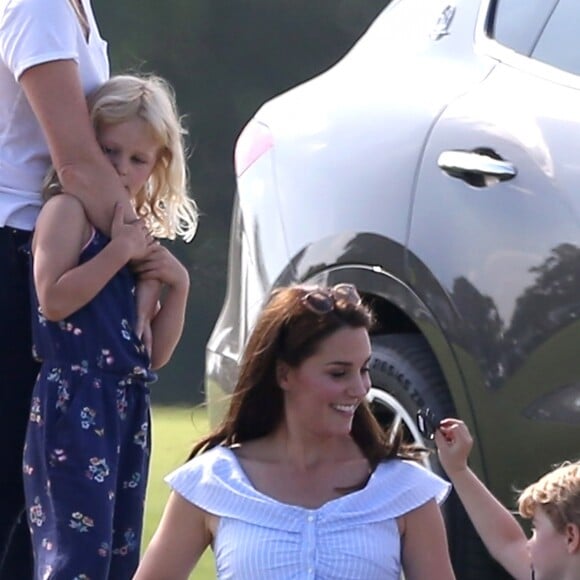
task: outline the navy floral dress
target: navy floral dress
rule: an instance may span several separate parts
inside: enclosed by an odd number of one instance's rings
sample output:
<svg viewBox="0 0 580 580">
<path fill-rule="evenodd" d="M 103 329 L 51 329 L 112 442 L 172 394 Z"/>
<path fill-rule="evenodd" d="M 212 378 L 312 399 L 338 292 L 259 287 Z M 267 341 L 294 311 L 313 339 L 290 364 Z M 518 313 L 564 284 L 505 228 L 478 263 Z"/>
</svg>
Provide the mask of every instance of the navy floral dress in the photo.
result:
<svg viewBox="0 0 580 580">
<path fill-rule="evenodd" d="M 119 271 L 92 301 L 62 321 L 52 322 L 43 317 L 32 283 L 33 335 L 35 355 L 42 364 L 33 393 L 24 457 L 24 473 L 26 501 L 35 557 L 35 578 L 77 580 L 123 580 L 131 578 L 138 564 L 150 449 L 150 411 L 148 383 L 155 379 L 145 347 L 133 331 L 136 319 L 135 280 L 128 267 Z M 108 243 L 109 239 L 96 230 L 81 254 L 80 263 L 90 260 Z"/>
</svg>

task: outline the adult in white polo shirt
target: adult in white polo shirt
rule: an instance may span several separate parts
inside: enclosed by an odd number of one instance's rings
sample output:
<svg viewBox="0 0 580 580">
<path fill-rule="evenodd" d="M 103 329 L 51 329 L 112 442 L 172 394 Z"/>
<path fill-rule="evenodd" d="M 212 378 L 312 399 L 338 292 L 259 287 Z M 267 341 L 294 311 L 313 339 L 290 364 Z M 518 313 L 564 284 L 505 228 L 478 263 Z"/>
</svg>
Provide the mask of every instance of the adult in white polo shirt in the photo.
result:
<svg viewBox="0 0 580 580">
<path fill-rule="evenodd" d="M 118 200 L 125 207 L 126 219 L 135 219 L 126 194 L 114 169 L 98 147 L 87 111 L 85 95 L 109 77 L 109 67 L 106 44 L 100 36 L 89 0 L 0 0 L 0 442 L 0 464 L 2 487 L 0 498 L 0 580 L 25 580 L 32 577 L 32 557 L 25 514 L 22 478 L 22 451 L 32 389 L 37 369 L 31 353 L 29 300 L 26 246 L 41 203 L 41 182 L 51 162 L 56 168 L 64 190 L 78 196 L 85 207 L 91 221 L 105 232 L 109 232 L 114 205 Z"/>
</svg>

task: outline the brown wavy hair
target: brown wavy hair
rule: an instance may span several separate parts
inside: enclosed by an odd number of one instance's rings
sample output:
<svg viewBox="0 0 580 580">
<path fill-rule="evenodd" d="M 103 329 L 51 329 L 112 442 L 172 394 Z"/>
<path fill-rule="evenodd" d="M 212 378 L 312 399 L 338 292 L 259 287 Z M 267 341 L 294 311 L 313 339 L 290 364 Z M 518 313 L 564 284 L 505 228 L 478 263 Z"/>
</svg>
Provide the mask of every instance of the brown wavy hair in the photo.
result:
<svg viewBox="0 0 580 580">
<path fill-rule="evenodd" d="M 364 303 L 354 304 L 344 300 L 336 300 L 333 310 L 324 314 L 316 314 L 304 304 L 303 297 L 312 290 L 313 286 L 294 286 L 275 289 L 258 318 L 242 357 L 239 376 L 231 397 L 229 408 L 221 424 L 210 434 L 196 444 L 190 454 L 189 459 L 218 445 L 230 446 L 266 436 L 273 432 L 283 419 L 284 405 L 283 391 L 278 386 L 276 376 L 277 363 L 281 361 L 293 368 L 300 366 L 305 360 L 315 354 L 320 343 L 342 328 L 363 328 L 370 332 L 374 323 L 373 313 Z M 393 434 L 383 429 L 371 412 L 367 402 L 363 400 L 354 413 L 351 435 L 373 469 L 383 460 L 396 457 L 411 459 L 419 459 L 424 449 L 402 443 L 402 431 Z M 324 293 L 331 289 L 320 287 Z"/>
</svg>

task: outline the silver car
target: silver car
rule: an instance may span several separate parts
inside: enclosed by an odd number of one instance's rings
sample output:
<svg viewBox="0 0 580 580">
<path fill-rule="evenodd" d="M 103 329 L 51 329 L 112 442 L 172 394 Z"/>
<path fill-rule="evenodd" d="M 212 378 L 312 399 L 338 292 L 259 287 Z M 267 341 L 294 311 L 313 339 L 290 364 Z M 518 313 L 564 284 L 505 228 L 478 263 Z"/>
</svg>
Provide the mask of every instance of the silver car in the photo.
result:
<svg viewBox="0 0 580 580">
<path fill-rule="evenodd" d="M 350 52 L 330 70 L 264 104 L 241 133 L 236 148 L 237 195 L 231 232 L 227 297 L 207 347 L 206 392 L 211 419 L 216 422 L 234 382 L 239 355 L 257 312 L 273 287 L 295 283 L 355 283 L 378 314 L 379 324 L 373 343 L 371 406 L 383 423 L 402 422 L 410 439 L 422 440 L 414 419 L 419 408 L 429 407 L 439 416 L 459 416 L 467 422 L 477 439 L 471 465 L 505 505 L 513 506 L 514 489 L 536 479 L 556 462 L 580 456 L 580 45 L 578 0 L 396 0 L 389 5 Z M 457 578 L 501 579 L 502 573 L 493 567 L 453 497 L 445 509 Z"/>
</svg>

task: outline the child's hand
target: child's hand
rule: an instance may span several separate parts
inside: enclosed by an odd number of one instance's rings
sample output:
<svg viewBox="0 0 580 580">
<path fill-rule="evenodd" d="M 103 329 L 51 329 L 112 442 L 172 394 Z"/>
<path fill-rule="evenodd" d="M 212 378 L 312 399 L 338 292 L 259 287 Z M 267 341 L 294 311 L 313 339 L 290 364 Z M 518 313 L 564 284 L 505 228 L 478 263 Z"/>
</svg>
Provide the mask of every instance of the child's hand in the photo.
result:
<svg viewBox="0 0 580 580">
<path fill-rule="evenodd" d="M 156 280 L 147 280 L 149 281 L 138 280 L 136 291 L 137 311 L 137 317 L 135 331 L 137 335 L 142 341 L 150 355 L 152 351 L 152 340 L 151 321 L 157 313 L 159 306 L 159 302 L 161 288 L 161 284 Z"/>
<path fill-rule="evenodd" d="M 435 434 L 435 440 L 438 450 L 439 459 L 442 466 L 449 477 L 458 472 L 467 469 L 467 460 L 473 444 L 473 439 L 465 423 L 457 419 L 451 418 L 447 418 L 442 420 Z"/>
<path fill-rule="evenodd" d="M 141 280 L 155 279 L 172 288 L 185 288 L 189 286 L 189 275 L 185 268 L 169 250 L 157 242 L 150 250 L 146 257 L 134 265 L 134 270 Z"/>
<path fill-rule="evenodd" d="M 140 338 L 147 351 L 147 352 L 150 357 L 152 353 L 153 343 L 153 336 L 150 322 L 148 322 L 143 325 L 143 330 L 141 334 Z"/>
<path fill-rule="evenodd" d="M 136 260 L 144 258 L 148 252 L 153 240 L 141 218 L 131 223 L 124 223 L 123 207 L 118 202 L 115 207 L 111 227 L 111 240 L 122 243 L 128 248 L 129 256 L 129 260 Z"/>
</svg>

